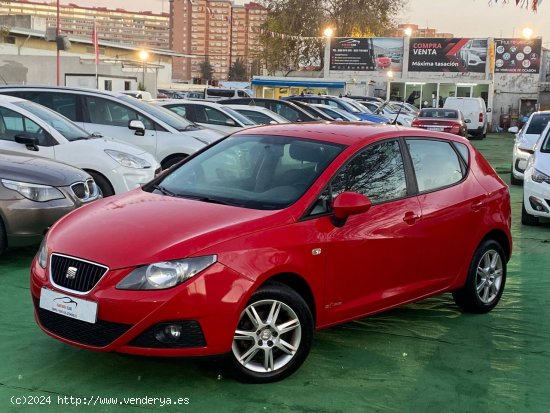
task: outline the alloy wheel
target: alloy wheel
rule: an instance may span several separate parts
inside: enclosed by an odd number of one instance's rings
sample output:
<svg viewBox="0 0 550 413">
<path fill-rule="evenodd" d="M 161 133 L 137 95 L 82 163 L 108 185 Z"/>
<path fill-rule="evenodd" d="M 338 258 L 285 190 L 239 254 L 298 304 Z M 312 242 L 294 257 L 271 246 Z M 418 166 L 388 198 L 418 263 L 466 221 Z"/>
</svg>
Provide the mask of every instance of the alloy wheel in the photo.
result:
<svg viewBox="0 0 550 413">
<path fill-rule="evenodd" d="M 480 300 L 485 304 L 491 304 L 499 294 L 502 283 L 503 265 L 502 259 L 497 251 L 491 249 L 491 250 L 486 251 L 479 262 L 476 275 L 476 291 Z"/>
</svg>

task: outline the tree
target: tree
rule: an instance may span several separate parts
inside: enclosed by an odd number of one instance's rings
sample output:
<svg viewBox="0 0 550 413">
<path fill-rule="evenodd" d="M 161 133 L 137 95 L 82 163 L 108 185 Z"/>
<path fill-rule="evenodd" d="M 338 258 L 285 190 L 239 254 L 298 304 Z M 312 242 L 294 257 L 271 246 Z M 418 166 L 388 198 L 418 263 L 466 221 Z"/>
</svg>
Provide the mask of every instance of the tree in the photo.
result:
<svg viewBox="0 0 550 413">
<path fill-rule="evenodd" d="M 538 7 L 542 1 L 543 0 L 500 0 L 501 4 L 506 4 L 515 3 L 517 7 L 518 6 L 529 9 L 530 7 L 533 11 L 537 11 Z M 489 5 L 496 4 L 498 4 L 499 0 L 489 0 Z"/>
<path fill-rule="evenodd" d="M 228 76 L 228 80 L 233 81 L 246 81 L 248 80 L 246 67 L 242 58 L 238 57 L 236 60 L 231 67 L 230 67 Z"/>
<path fill-rule="evenodd" d="M 213 68 L 210 62 L 206 59 L 204 61 L 199 64 L 200 74 L 201 72 L 201 77 L 203 81 L 211 81 L 213 78 Z"/>
<path fill-rule="evenodd" d="M 291 70 L 309 66 L 322 66 L 324 41 L 322 34 L 324 28 L 328 26 L 335 28 L 337 36 L 382 36 L 388 34 L 395 26 L 395 17 L 406 4 L 406 0 L 312 0 L 308 1 L 298 0 L 264 0 L 263 4 L 268 8 L 268 14 L 261 40 L 264 49 L 263 58 L 269 72 L 277 70 Z"/>
</svg>

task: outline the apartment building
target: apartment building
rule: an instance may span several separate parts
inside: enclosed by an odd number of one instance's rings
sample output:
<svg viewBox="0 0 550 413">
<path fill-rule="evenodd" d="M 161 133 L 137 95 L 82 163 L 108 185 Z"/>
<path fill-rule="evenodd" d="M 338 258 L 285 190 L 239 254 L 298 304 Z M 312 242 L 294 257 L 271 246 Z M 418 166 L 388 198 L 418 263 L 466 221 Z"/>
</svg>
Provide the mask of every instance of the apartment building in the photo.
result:
<svg viewBox="0 0 550 413">
<path fill-rule="evenodd" d="M 260 29 L 267 16 L 267 10 L 262 6 L 253 2 L 243 5 L 235 5 L 231 0 L 173 0 L 170 4 L 170 45 L 172 50 L 182 53 L 196 55 L 192 58 L 175 58 L 173 64 L 173 75 L 175 79 L 183 80 L 200 79 L 201 75 L 200 65 L 207 59 L 213 68 L 213 79 L 218 80 L 227 80 L 231 65 L 239 58 L 243 60 L 249 72 L 254 60 L 260 52 Z"/>
<path fill-rule="evenodd" d="M 60 21 L 61 31 L 66 34 L 82 37 L 92 37 L 94 19 L 98 30 L 98 36 L 100 40 L 110 41 L 133 46 L 143 46 L 148 48 L 169 49 L 169 29 L 170 19 L 168 13 L 157 14 L 150 11 L 133 12 L 118 8 L 112 9 L 101 7 L 83 7 L 71 3 L 60 5 Z M 0 1 L 0 15 L 30 15 L 46 18 L 48 27 L 56 27 L 57 6 L 55 1 L 41 3 L 40 2 L 21 1 Z"/>
</svg>

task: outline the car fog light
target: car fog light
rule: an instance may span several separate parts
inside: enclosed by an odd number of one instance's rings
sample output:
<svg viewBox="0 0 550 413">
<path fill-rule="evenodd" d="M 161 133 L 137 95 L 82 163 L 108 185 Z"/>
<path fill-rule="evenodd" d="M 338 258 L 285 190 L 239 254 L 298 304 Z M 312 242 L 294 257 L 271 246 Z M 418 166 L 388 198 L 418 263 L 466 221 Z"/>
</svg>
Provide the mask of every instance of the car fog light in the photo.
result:
<svg viewBox="0 0 550 413">
<path fill-rule="evenodd" d="M 543 202 L 539 199 L 533 196 L 530 196 L 529 199 L 530 204 L 533 209 L 537 211 L 543 211 L 547 213 L 550 212 Z"/>
<path fill-rule="evenodd" d="M 170 325 L 165 325 L 158 329 L 154 337 L 159 341 L 163 343 L 172 343 L 178 340 L 181 336 L 182 330 L 182 326 L 178 324 L 168 324 Z"/>
</svg>

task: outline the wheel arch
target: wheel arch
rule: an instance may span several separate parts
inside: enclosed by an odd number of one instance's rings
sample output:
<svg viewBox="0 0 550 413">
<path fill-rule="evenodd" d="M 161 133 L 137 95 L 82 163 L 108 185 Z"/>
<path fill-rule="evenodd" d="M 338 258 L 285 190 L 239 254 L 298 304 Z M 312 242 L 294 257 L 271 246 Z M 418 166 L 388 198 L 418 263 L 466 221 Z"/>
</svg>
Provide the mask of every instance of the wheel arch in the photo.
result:
<svg viewBox="0 0 550 413">
<path fill-rule="evenodd" d="M 174 154 L 167 155 L 160 163 L 164 170 L 164 168 L 163 166 L 168 162 L 174 159 L 182 158 L 182 159 L 187 157 L 190 155 L 183 153 L 172 153 Z"/>
<path fill-rule="evenodd" d="M 94 169 L 90 168 L 82 168 L 84 171 L 93 176 L 94 174 L 99 176 L 105 180 L 109 185 L 114 195 L 116 192 L 112 183 L 110 179 L 100 172 Z"/>
<path fill-rule="evenodd" d="M 317 314 L 314 296 L 310 286 L 304 278 L 295 273 L 286 272 L 273 275 L 262 282 L 262 284 L 257 288 L 260 288 L 264 285 L 271 282 L 277 282 L 287 286 L 295 291 L 304 299 L 310 310 L 315 323 L 317 319 Z"/>
<path fill-rule="evenodd" d="M 508 262 L 511 257 L 512 246 L 508 237 L 504 231 L 500 229 L 494 229 L 485 235 L 479 244 L 480 244 L 487 240 L 491 239 L 496 241 L 500 244 L 503 249 L 506 256 Z"/>
</svg>

